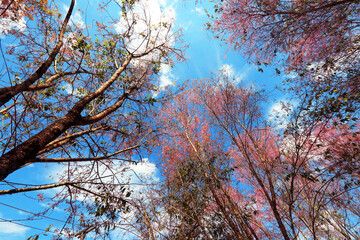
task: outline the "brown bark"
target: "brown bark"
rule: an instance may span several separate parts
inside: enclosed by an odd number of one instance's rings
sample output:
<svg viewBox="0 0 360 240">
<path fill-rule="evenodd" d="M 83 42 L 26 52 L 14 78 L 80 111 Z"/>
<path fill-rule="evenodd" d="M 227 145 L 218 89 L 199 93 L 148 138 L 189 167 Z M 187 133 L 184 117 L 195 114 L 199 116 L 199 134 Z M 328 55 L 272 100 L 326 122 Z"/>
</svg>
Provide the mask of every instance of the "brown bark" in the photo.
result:
<svg viewBox="0 0 360 240">
<path fill-rule="evenodd" d="M 33 85 L 28 87 L 27 91 L 36 91 L 43 90 L 50 87 L 54 86 L 56 84 L 55 80 L 60 78 L 61 77 L 69 75 L 74 75 L 80 73 L 89 73 L 85 71 L 75 71 L 73 72 L 67 72 L 57 73 L 47 79 L 44 84 L 38 85 Z"/>
<path fill-rule="evenodd" d="M 56 121 L 37 134 L 21 144 L 16 147 L 4 155 L 0 159 L 0 180 L 5 179 L 8 175 L 16 170 L 26 163 L 30 159 L 35 159 L 39 151 L 43 148 L 50 142 L 55 139 L 76 123 L 76 122 L 80 117 L 80 112 L 71 111 L 62 118 Z"/>
<path fill-rule="evenodd" d="M 72 126 L 90 124 L 99 121 L 117 109 L 121 107 L 125 99 L 131 92 L 137 89 L 133 86 L 121 96 L 116 104 L 116 108 L 111 107 L 111 111 L 108 111 L 107 114 L 102 114 L 101 117 L 97 117 L 95 121 L 85 122 L 81 120 L 88 118 L 81 117 L 81 113 L 87 104 L 103 93 L 120 75 L 126 68 L 132 59 L 130 54 L 124 62 L 106 82 L 96 90 L 78 101 L 68 113 L 63 117 L 57 120 L 43 130 L 26 141 L 17 146 L 13 149 L 5 154 L 0 159 L 0 180 L 4 179 L 11 173 L 22 167 L 26 163 L 37 157 L 38 153 Z"/>
<path fill-rule="evenodd" d="M 24 91 L 28 90 L 30 86 L 43 76 L 54 61 L 61 48 L 63 45 L 63 39 L 66 27 L 68 23 L 72 13 L 75 4 L 75 0 L 72 0 L 68 11 L 61 28 L 58 41 L 55 47 L 47 60 L 43 62 L 41 66 L 37 70 L 37 71 L 30 76 L 24 81 L 21 83 L 11 87 L 0 88 L 0 106 L 2 106 L 9 101 L 16 95 Z"/>
<path fill-rule="evenodd" d="M 75 133 L 70 135 L 66 135 L 63 137 L 57 139 L 49 143 L 38 153 L 39 155 L 42 154 L 47 153 L 54 149 L 58 148 L 61 146 L 63 146 L 73 140 L 77 138 L 86 134 L 89 134 L 100 130 L 104 130 L 104 127 L 102 126 L 94 128 L 93 129 L 91 128 L 84 131 Z"/>
<path fill-rule="evenodd" d="M 0 195 L 5 195 L 18 193 L 25 192 L 33 191 L 42 190 L 59 187 L 62 186 L 74 184 L 76 183 L 66 182 L 59 182 L 61 183 L 50 184 L 37 186 L 21 188 L 17 188 L 8 190 L 2 190 L 0 191 Z"/>
<path fill-rule="evenodd" d="M 279 228 L 282 235 L 285 240 L 290 240 L 290 237 L 279 212 L 276 200 L 276 195 L 272 184 L 272 180 L 267 169 L 265 170 L 267 179 L 269 183 L 269 190 L 265 185 L 264 181 L 263 181 L 254 167 L 252 161 L 251 157 L 248 155 L 247 148 L 246 144 L 240 140 L 240 144 L 237 139 L 228 127 L 228 125 L 222 121 L 214 110 L 210 105 L 205 102 L 220 125 L 226 132 L 230 137 L 232 141 L 244 156 L 247 164 L 251 173 L 261 188 L 272 211 Z M 252 143 L 253 143 L 258 154 L 259 157 L 261 154 L 256 143 L 256 140 L 252 137 L 251 133 L 247 127 L 236 118 L 235 117 L 236 125 L 237 123 L 249 138 Z M 227 113 L 232 117 L 233 117 L 231 113 Z M 236 129 L 235 132 L 240 135 Z M 271 193 L 269 195 L 268 189 Z M 260 160 L 264 163 L 263 159 Z"/>
</svg>

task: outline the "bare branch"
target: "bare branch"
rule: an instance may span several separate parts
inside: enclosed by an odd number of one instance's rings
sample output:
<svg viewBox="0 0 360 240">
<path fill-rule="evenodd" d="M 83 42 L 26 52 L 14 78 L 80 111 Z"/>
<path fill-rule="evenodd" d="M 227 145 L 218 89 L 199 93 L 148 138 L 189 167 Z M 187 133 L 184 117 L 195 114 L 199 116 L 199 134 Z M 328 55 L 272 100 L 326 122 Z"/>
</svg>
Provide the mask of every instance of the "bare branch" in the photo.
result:
<svg viewBox="0 0 360 240">
<path fill-rule="evenodd" d="M 55 58 L 63 45 L 63 40 L 67 25 L 71 16 L 75 4 L 75 0 L 72 0 L 68 11 L 61 28 L 58 41 L 54 49 L 47 60 L 44 61 L 35 73 L 34 73 L 21 83 L 12 87 L 8 87 L 0 88 L 0 106 L 2 106 L 17 94 L 28 89 L 30 85 L 34 83 L 43 76 L 48 69 L 54 61 Z"/>
<path fill-rule="evenodd" d="M 98 157 L 82 158 L 36 158 L 34 159 L 29 161 L 28 163 L 43 162 L 48 162 L 46 163 L 53 162 L 76 162 L 95 161 L 107 159 L 111 160 L 111 157 L 115 156 L 121 153 L 135 149 L 141 146 L 142 145 L 136 145 L 131 147 L 123 149 L 108 155 Z M 122 159 L 122 161 L 127 161 L 124 159 Z M 132 162 L 134 161 L 128 160 Z"/>
<path fill-rule="evenodd" d="M 0 195 L 13 194 L 17 193 L 33 191 L 42 190 L 53 188 L 54 188 L 71 184 L 75 184 L 74 183 L 66 182 L 59 182 L 61 183 L 56 183 L 52 184 L 42 185 L 30 187 L 21 188 L 6 190 L 2 190 L 0 191 Z"/>
</svg>

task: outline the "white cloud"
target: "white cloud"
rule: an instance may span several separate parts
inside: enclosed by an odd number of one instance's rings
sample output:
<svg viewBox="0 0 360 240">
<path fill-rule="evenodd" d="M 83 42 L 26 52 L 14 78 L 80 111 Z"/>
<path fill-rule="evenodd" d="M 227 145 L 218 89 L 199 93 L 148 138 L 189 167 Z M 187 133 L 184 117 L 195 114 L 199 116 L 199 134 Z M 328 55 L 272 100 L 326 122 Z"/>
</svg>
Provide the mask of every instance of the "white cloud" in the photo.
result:
<svg viewBox="0 0 360 240">
<path fill-rule="evenodd" d="M 166 6 L 166 2 L 157 0 L 142 0 L 137 2 L 133 10 L 127 12 L 127 16 L 121 18 L 119 22 L 115 25 L 115 29 L 117 32 L 125 37 L 125 43 L 130 51 L 132 51 L 137 54 L 141 53 L 156 46 L 164 45 L 171 46 L 175 43 L 171 37 L 173 33 L 171 29 L 175 20 L 176 16 L 174 8 L 170 6 Z M 147 55 L 145 60 L 150 60 L 158 56 L 154 55 Z"/>
<path fill-rule="evenodd" d="M 149 162 L 148 158 L 144 158 L 141 162 L 129 166 L 129 173 L 131 174 L 127 175 L 127 176 L 131 182 L 136 183 L 140 183 L 140 181 L 146 182 L 149 180 L 158 180 L 155 176 L 157 169 L 156 165 L 153 163 Z"/>
<path fill-rule="evenodd" d="M 204 9 L 199 7 L 194 7 L 196 8 L 191 11 L 194 12 L 201 16 L 204 16 L 205 14 L 205 13 Z"/>
<path fill-rule="evenodd" d="M 175 43 L 175 36 L 173 30 L 174 22 L 176 18 L 175 9 L 164 0 L 139 0 L 135 5 L 133 9 L 126 12 L 126 16 L 122 16 L 119 21 L 115 26 L 115 30 L 122 35 L 127 49 L 135 54 L 139 54 L 150 51 L 150 53 L 132 61 L 133 66 L 137 67 L 148 62 L 153 62 L 164 61 L 160 64 L 159 83 L 158 90 L 161 91 L 167 86 L 174 84 L 175 77 L 171 72 L 171 68 L 163 57 L 162 50 L 173 47 Z M 157 96 L 159 92 L 155 91 L 152 96 Z"/>
<path fill-rule="evenodd" d="M 21 4 L 19 10 L 16 11 L 16 13 L 12 11 L 6 11 L 6 16 L 2 16 L 0 19 L 0 38 L 4 38 L 7 33 L 11 30 L 13 29 L 17 30 L 22 31 L 27 28 L 26 27 L 26 22 L 23 16 L 25 14 L 24 13 L 21 9 Z M 4 2 L 3 0 L 1 4 L 0 2 L 0 8 L 3 9 L 5 7 L 3 3 Z"/>
<path fill-rule="evenodd" d="M 276 124 L 277 128 L 281 129 L 285 129 L 287 126 L 289 122 L 289 117 L 294 108 L 295 103 L 290 102 L 285 100 L 281 101 L 279 101 L 275 103 L 271 106 L 269 111 L 268 120 L 273 123 Z"/>
<path fill-rule="evenodd" d="M 117 162 L 113 165 L 105 164 L 100 162 L 97 164 L 96 171 L 93 171 L 93 165 L 90 163 L 78 163 L 77 165 L 70 168 L 71 174 L 77 178 L 73 181 L 86 181 L 93 178 L 93 182 L 100 182 L 106 184 L 120 183 L 129 188 L 133 192 L 132 196 L 138 196 L 148 184 L 159 181 L 157 174 L 158 170 L 155 164 L 150 162 L 147 158 L 143 158 L 142 160 L 136 163 L 131 163 Z M 48 169 L 49 177 L 57 182 L 65 181 L 66 179 L 68 169 L 65 165 L 60 164 L 56 165 L 52 165 L 50 169 Z M 94 197 L 84 192 L 83 193 L 76 195 L 76 199 L 80 201 L 87 199 L 91 201 Z M 95 184 L 83 184 L 82 186 L 89 190 L 98 191 Z M 47 190 L 48 194 L 52 195 L 60 192 L 62 188 L 61 187 Z M 95 180 L 100 176 L 102 180 Z M 48 177 L 47 181 L 49 181 Z"/>
<path fill-rule="evenodd" d="M 27 227 L 21 226 L 14 223 L 8 222 L 0 222 L 0 234 L 9 234 L 24 235 L 28 229 Z"/>
<path fill-rule="evenodd" d="M 167 1 L 165 0 L 158 0 L 159 3 L 161 7 L 165 7 L 167 5 Z M 154 2 L 157 0 L 153 0 Z M 177 0 L 175 0 L 175 1 L 176 1 Z"/>
<path fill-rule="evenodd" d="M 13 29 L 23 31 L 25 28 L 26 30 L 26 21 L 22 18 L 14 20 L 10 17 L 8 18 L 1 18 L 0 21 L 0 38 L 4 38 L 7 33 L 11 30 Z"/>
<path fill-rule="evenodd" d="M 219 71 L 227 77 L 231 79 L 232 78 L 237 82 L 239 82 L 245 80 L 247 80 L 246 79 L 251 71 L 255 69 L 254 65 L 246 65 L 239 70 L 237 71 L 233 65 L 227 64 L 223 64 L 219 69 Z"/>
<path fill-rule="evenodd" d="M 126 199 L 134 204 L 140 202 L 144 204 L 148 203 L 151 194 L 156 194 L 153 188 L 159 185 L 155 184 L 161 180 L 158 177 L 158 169 L 155 163 L 150 162 L 148 158 L 144 158 L 135 164 L 133 163 L 119 161 L 112 165 L 106 161 L 98 162 L 97 167 L 91 170 L 93 164 L 89 163 L 82 163 L 70 168 L 71 173 L 79 181 L 91 179 L 92 182 L 99 182 L 101 181 L 96 179 L 96 175 L 102 177 L 101 182 L 106 183 L 118 183 L 122 185 L 114 187 L 111 191 L 117 193 L 116 196 L 120 196 L 119 194 L 123 194 L 132 193 Z M 136 219 L 137 208 L 131 208 L 129 212 L 122 214 L 118 224 L 124 226 L 134 223 Z M 57 181 L 61 181 L 61 179 L 68 175 L 63 173 L 68 169 L 63 165 L 59 164 L 54 166 L 49 170 L 50 174 L 58 177 L 55 177 Z M 94 202 L 94 196 L 86 192 L 72 193 L 72 199 L 89 203 Z M 123 238 L 130 238 L 131 234 L 124 230 L 119 230 L 112 233 L 113 236 L 123 235 Z M 96 185 L 88 184 L 82 184 L 83 187 L 95 192 L 100 192 Z M 125 192 L 120 191 L 124 185 L 126 189 Z"/>
<path fill-rule="evenodd" d="M 234 67 L 233 65 L 225 64 L 220 68 L 220 70 L 225 76 L 229 77 L 233 77 L 235 76 L 235 72 Z"/>
<path fill-rule="evenodd" d="M 8 234 L 21 235 L 25 235 L 26 231 L 30 229 L 29 228 L 22 226 L 19 225 L 11 222 L 0 222 L 0 234 Z M 0 212 L 0 217 L 2 217 L 2 215 Z"/>
<path fill-rule="evenodd" d="M 137 174 L 142 175 L 148 177 L 152 176 L 156 171 L 157 169 L 154 163 L 149 162 L 149 160 L 148 158 L 144 158 L 141 162 L 131 167 Z"/>
<path fill-rule="evenodd" d="M 247 80 L 245 79 L 249 76 L 250 72 L 256 69 L 254 65 L 247 65 L 243 66 L 237 74 L 237 77 L 239 81 Z"/>
<path fill-rule="evenodd" d="M 171 71 L 171 67 L 169 65 L 163 64 L 161 66 L 160 75 L 161 73 L 159 80 L 160 80 L 160 84 L 159 86 L 160 90 L 170 85 L 173 85 L 174 83 L 175 77 L 172 73 Z"/>
<path fill-rule="evenodd" d="M 285 76 L 289 79 L 294 79 L 298 77 L 298 74 L 295 72 L 289 72 L 291 73 L 287 73 Z"/>
<path fill-rule="evenodd" d="M 81 28 L 85 28 L 85 22 L 83 20 L 81 15 L 79 11 L 76 11 L 75 14 L 72 15 L 71 20 L 73 23 L 75 25 Z"/>
<path fill-rule="evenodd" d="M 84 22 L 80 13 L 80 12 L 74 9 L 70 19 L 70 23 L 80 28 L 85 28 L 85 22 Z M 68 12 L 69 8 L 69 6 L 65 4 L 63 4 L 63 9 L 65 10 L 65 14 L 64 15 Z"/>
</svg>

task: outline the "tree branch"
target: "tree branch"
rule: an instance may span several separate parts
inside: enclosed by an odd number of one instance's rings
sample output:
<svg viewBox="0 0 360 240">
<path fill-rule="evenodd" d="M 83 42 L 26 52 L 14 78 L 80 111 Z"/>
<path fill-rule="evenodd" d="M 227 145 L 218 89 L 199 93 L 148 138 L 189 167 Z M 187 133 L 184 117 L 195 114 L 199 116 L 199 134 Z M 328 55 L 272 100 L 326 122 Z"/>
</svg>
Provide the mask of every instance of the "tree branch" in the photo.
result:
<svg viewBox="0 0 360 240">
<path fill-rule="evenodd" d="M 141 146 L 142 145 L 138 144 L 137 145 L 127 148 L 120 150 L 109 155 L 102 156 L 98 157 L 82 158 L 36 158 L 29 161 L 28 162 L 28 163 L 43 162 L 48 162 L 46 163 L 55 162 L 79 162 L 92 161 L 96 161 L 100 160 L 109 159 L 109 158 L 124 152 L 132 150 L 137 148 Z M 128 160 L 131 161 L 132 163 L 132 160 Z"/>
<path fill-rule="evenodd" d="M 19 188 L 7 190 L 2 190 L 0 191 L 0 195 L 13 194 L 17 193 L 33 191 L 42 190 L 53 188 L 54 188 L 67 185 L 73 184 L 75 183 L 65 182 L 62 182 L 58 183 L 44 185 L 34 186 L 33 187 Z"/>
<path fill-rule="evenodd" d="M 45 89 L 55 85 L 54 81 L 59 78 L 64 76 L 76 74 L 83 73 L 90 73 L 86 71 L 76 71 L 72 72 L 67 72 L 57 73 L 46 80 L 43 84 L 31 86 L 30 85 L 26 91 L 36 91 Z"/>
<path fill-rule="evenodd" d="M 44 61 L 35 73 L 34 73 L 24 81 L 21 83 L 11 87 L 0 88 L 0 106 L 2 106 L 7 102 L 11 100 L 11 98 L 21 92 L 28 90 L 29 87 L 44 75 L 55 59 L 60 50 L 63 45 L 63 39 L 66 29 L 68 23 L 72 13 L 75 4 L 75 0 L 72 0 L 70 6 L 69 11 L 68 11 L 61 28 L 58 41 L 54 49 L 47 60 Z"/>
<path fill-rule="evenodd" d="M 97 127 L 92 129 L 91 128 L 87 130 L 69 135 L 63 137 L 55 140 L 47 144 L 38 154 L 42 154 L 50 151 L 60 146 L 62 146 L 72 140 L 85 134 L 92 133 L 90 132 L 95 132 L 99 130 L 102 130 L 106 127 L 102 126 Z"/>
</svg>

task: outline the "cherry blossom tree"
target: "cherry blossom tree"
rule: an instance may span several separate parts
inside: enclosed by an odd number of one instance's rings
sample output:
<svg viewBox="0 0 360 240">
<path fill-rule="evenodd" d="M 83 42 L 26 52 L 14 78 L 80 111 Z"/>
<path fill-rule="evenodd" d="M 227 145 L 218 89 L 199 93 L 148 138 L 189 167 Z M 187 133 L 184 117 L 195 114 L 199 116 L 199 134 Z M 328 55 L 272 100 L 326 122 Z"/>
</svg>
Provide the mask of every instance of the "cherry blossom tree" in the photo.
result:
<svg viewBox="0 0 360 240">
<path fill-rule="evenodd" d="M 224 150 L 223 139 L 221 135 L 210 131 L 209 118 L 204 107 L 196 94 L 199 89 L 195 88 L 177 95 L 172 102 L 164 106 L 159 117 L 164 128 L 164 137 L 161 143 L 162 147 L 163 171 L 166 178 L 163 188 L 165 195 L 162 200 L 165 205 L 165 212 L 168 220 L 165 226 L 168 239 L 217 239 L 221 238 L 242 239 L 247 239 L 256 234 L 250 223 L 253 219 L 248 214 L 251 208 L 250 206 L 242 206 L 238 199 L 247 198 L 231 186 L 232 181 L 230 177 L 233 164 L 231 159 Z M 250 207 L 246 210 L 242 208 Z"/>
<path fill-rule="evenodd" d="M 285 58 L 289 69 L 305 66 L 306 64 L 333 59 L 338 57 L 347 58 L 347 61 L 357 61 L 358 49 L 358 37 L 357 37 L 359 25 L 358 20 L 359 7 L 357 1 L 348 0 L 310 1 L 264 1 L 231 0 L 227 1 L 220 1 L 215 6 L 216 18 L 212 26 L 213 29 L 223 36 L 225 35 L 226 39 L 235 49 L 240 50 L 252 59 L 264 62 L 269 62 L 278 56 Z"/>
<path fill-rule="evenodd" d="M 278 73 L 281 73 L 280 69 L 288 74 L 288 87 L 292 93 L 296 93 L 296 102 L 306 102 L 308 105 L 302 104 L 303 109 L 307 109 L 310 118 L 336 119 L 342 124 L 354 124 L 358 120 L 359 114 L 359 20 L 359 2 L 350 0 L 308 1 L 261 1 L 232 0 L 228 1 L 218 1 L 215 5 L 215 18 L 213 23 L 209 23 L 209 27 L 213 30 L 233 48 L 240 51 L 259 65 L 273 63 Z"/>
<path fill-rule="evenodd" d="M 349 133 L 354 134 L 351 140 L 354 153 L 346 154 L 349 143 L 342 130 L 331 128 L 331 124 L 320 119 L 309 124 L 304 121 L 305 115 L 298 114 L 285 132 L 269 126 L 263 119 L 261 105 L 265 98 L 261 92 L 252 87 L 244 85 L 240 86 L 228 81 L 227 76 L 219 75 L 209 84 L 204 81 L 190 84 L 195 87 L 183 96 L 178 95 L 171 104 L 165 105 L 161 118 L 166 126 L 162 143 L 165 181 L 164 191 L 170 222 L 170 233 L 181 238 L 192 238 L 217 239 L 225 236 L 234 239 L 301 239 L 340 238 L 355 239 L 359 237 L 355 226 L 360 222 L 357 208 L 350 209 L 358 200 L 357 168 L 355 163 L 357 159 L 356 151 L 357 141 L 356 131 L 348 129 Z M 219 229 L 228 229 L 222 233 Z M 339 142 L 335 147 L 333 142 Z M 341 164 L 348 166 L 343 168 Z"/>
</svg>

